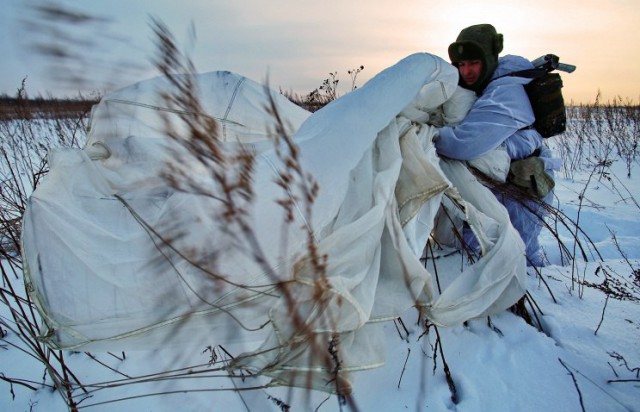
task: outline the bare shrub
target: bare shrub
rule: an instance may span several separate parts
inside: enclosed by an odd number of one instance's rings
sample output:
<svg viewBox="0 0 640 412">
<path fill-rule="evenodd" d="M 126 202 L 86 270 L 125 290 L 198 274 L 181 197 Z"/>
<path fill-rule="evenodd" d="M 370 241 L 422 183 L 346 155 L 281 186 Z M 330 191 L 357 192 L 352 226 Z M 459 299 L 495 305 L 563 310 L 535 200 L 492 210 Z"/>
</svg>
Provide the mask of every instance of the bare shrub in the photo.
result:
<svg viewBox="0 0 640 412">
<path fill-rule="evenodd" d="M 82 388 L 82 384 L 67 365 L 63 351 L 53 351 L 39 340 L 41 320 L 20 279 L 24 269 L 21 253 L 21 222 L 29 197 L 48 170 L 46 156 L 49 149 L 55 147 L 79 147 L 85 140 L 86 111 L 74 117 L 69 117 L 65 114 L 55 115 L 46 118 L 39 115 L 41 107 L 31 107 L 31 101 L 27 99 L 26 86 L 24 80 L 15 101 L 14 112 L 10 119 L 0 120 L 0 140 L 2 144 L 0 162 L 0 265 L 2 276 L 2 287 L 0 291 L 0 303 L 6 307 L 10 316 L 0 318 L 1 339 L 10 349 L 34 358 L 40 362 L 51 383 L 30 381 L 29 377 L 7 376 L 0 372 L 0 379 L 14 386 L 18 385 L 34 390 L 44 386 L 58 391 L 73 411 L 77 407 L 73 388 Z"/>
<path fill-rule="evenodd" d="M 322 84 L 317 88 L 313 90 L 306 95 L 302 96 L 291 92 L 282 92 L 290 101 L 311 112 L 315 112 L 340 96 L 338 89 L 339 81 L 338 71 L 329 73 L 329 77 L 323 80 Z M 357 78 L 364 68 L 363 64 L 356 68 L 348 70 L 347 73 L 350 77 L 351 83 L 349 92 L 357 89 Z"/>
<path fill-rule="evenodd" d="M 246 246 L 248 259 L 253 259 L 261 268 L 284 301 L 293 330 L 292 335 L 286 338 L 290 342 L 305 342 L 310 345 L 315 364 L 322 366 L 333 375 L 334 391 L 346 399 L 351 389 L 344 386 L 340 365 L 340 345 L 338 336 L 334 333 L 329 341 L 325 340 L 326 335 L 313 333 L 315 318 L 300 310 L 301 306 L 295 293 L 296 284 L 276 271 L 260 246 L 252 225 L 250 210 L 254 201 L 253 176 L 255 157 L 251 152 L 241 147 L 237 152 L 231 154 L 222 149 L 216 121 L 204 115 L 193 79 L 196 73 L 189 57 L 180 53 L 168 28 L 156 20 L 153 27 L 158 43 L 159 54 L 156 63 L 162 74 L 168 78 L 173 90 L 162 95 L 167 105 L 180 114 L 180 119 L 187 127 L 187 132 L 181 134 L 171 129 L 169 120 L 165 124 L 165 134 L 186 149 L 187 157 L 167 165 L 164 178 L 173 189 L 217 199 L 224 205 L 219 215 L 214 216 L 215 221 L 226 222 L 225 226 L 230 228 L 228 234 Z M 326 276 L 326 263 L 328 256 L 319 254 L 315 236 L 309 224 L 312 220 L 312 206 L 317 195 L 319 188 L 315 180 L 302 169 L 299 159 L 299 152 L 279 112 L 269 89 L 264 87 L 270 103 L 265 109 L 274 121 L 270 133 L 280 165 L 277 183 L 282 190 L 283 197 L 277 202 L 285 211 L 283 225 L 299 227 L 306 232 L 306 255 L 297 263 L 309 265 L 315 283 L 313 297 L 315 306 L 321 308 L 328 307 L 326 300 L 331 298 L 331 294 L 326 293 L 330 284 Z M 187 256 L 190 262 L 210 275 L 215 281 L 230 282 L 234 278 L 232 273 L 220 273 L 207 269 L 217 266 L 208 253 L 206 256 Z M 198 163 L 211 174 L 205 184 L 190 177 L 189 169 Z M 305 215 L 303 221 L 298 221 L 294 209 L 300 205 Z M 173 249 L 170 238 L 165 238 L 165 246 Z M 314 380 L 313 372 L 308 372 L 308 381 Z M 247 288 L 251 286 L 233 284 L 238 287 Z"/>
<path fill-rule="evenodd" d="M 630 177 L 634 165 L 638 159 L 638 145 L 640 141 L 640 106 L 629 99 L 624 100 L 620 97 L 605 103 L 601 102 L 599 92 L 594 103 L 570 107 L 567 109 L 568 127 L 564 134 L 554 138 L 556 147 L 563 162 L 563 173 L 566 178 L 572 179 L 576 172 L 589 168 L 594 164 L 604 164 L 620 158 L 625 163 L 628 177 Z"/>
<path fill-rule="evenodd" d="M 79 147 L 83 144 L 86 124 L 86 111 L 72 116 L 58 114 L 46 119 L 34 116 L 23 85 L 15 105 L 16 117 L 9 121 L 0 121 L 0 137 L 2 141 L 0 210 L 2 287 L 0 291 L 0 303 L 8 308 L 12 319 L 0 319 L 0 338 L 9 349 L 34 357 L 41 363 L 52 383 L 32 382 L 25 378 L 0 374 L 0 379 L 12 386 L 19 385 L 35 391 L 44 386 L 58 391 L 72 410 L 97 391 L 143 381 L 119 372 L 118 380 L 83 385 L 66 363 L 64 352 L 51 350 L 38 341 L 40 319 L 34 306 L 17 282 L 24 267 L 20 253 L 20 224 L 29 196 L 47 172 L 46 153 L 52 147 Z M 181 55 L 167 28 L 157 21 L 153 29 L 159 42 L 158 69 L 171 80 L 176 92 L 164 96 L 169 105 L 183 109 L 183 122 L 189 126 L 187 135 L 179 134 L 167 126 L 166 134 L 182 145 L 191 155 L 191 160 L 206 167 L 217 186 L 215 191 L 190 180 L 179 164 L 167 165 L 165 179 L 175 190 L 196 192 L 204 195 L 223 194 L 224 213 L 218 217 L 237 227 L 244 242 L 253 247 L 252 258 L 257 260 L 272 279 L 285 300 L 298 338 L 308 341 L 319 361 L 333 376 L 332 384 L 345 402 L 349 402 L 347 388 L 341 388 L 340 338 L 334 334 L 328 340 L 320 339 L 310 331 L 308 320 L 297 310 L 296 299 L 289 284 L 280 282 L 257 245 L 248 214 L 248 207 L 253 200 L 252 175 L 256 158 L 249 152 L 240 151 L 230 157 L 220 150 L 217 123 L 205 115 L 189 76 L 175 76 L 177 72 L 195 74 L 195 69 L 186 55 Z M 594 167 L 594 176 L 606 177 L 606 170 L 612 159 L 619 157 L 625 160 L 629 177 L 637 157 L 638 123 L 638 106 L 617 99 L 610 107 L 598 103 L 570 109 L 569 127 L 564 137 L 559 137 L 565 176 L 569 177 L 586 167 Z M 291 212 L 294 199 L 305 205 L 306 219 L 312 219 L 310 213 L 318 188 L 313 179 L 300 168 L 297 149 L 275 106 L 265 108 L 274 118 L 273 140 L 283 167 L 278 181 L 285 195 L 292 192 L 303 193 L 303 198 L 295 199 L 283 195 L 280 204 L 287 213 L 284 225 L 296 224 Z M 587 249 L 598 250 L 577 221 L 573 221 L 558 208 L 544 205 L 551 218 L 544 223 L 557 239 L 563 261 L 567 263 L 580 258 L 588 261 Z M 198 374 L 213 373 L 226 378 L 233 373 L 233 356 L 221 345 L 205 348 L 210 360 L 206 367 L 158 372 L 145 377 L 148 381 L 189 378 Z M 582 283 L 601 290 L 617 299 L 636 300 L 640 276 L 637 269 L 633 270 L 632 286 L 623 282 L 604 266 L 599 266 L 605 280 L 600 284 Z M 322 307 L 326 285 L 326 255 L 319 255 L 313 234 L 307 230 L 307 258 L 316 275 L 318 304 Z M 338 97 L 336 71 L 305 98 L 301 105 L 313 111 Z M 453 401 L 457 402 L 457 392 L 444 358 L 441 342 L 438 335 L 433 352 L 434 359 L 440 352 Z M 563 243 L 558 233 L 561 228 L 568 229 L 576 241 L 571 245 Z M 211 267 L 202 256 L 189 256 L 193 265 L 204 268 Z M 206 269 L 216 281 L 229 282 L 229 275 Z M 357 75 L 364 67 L 348 71 L 354 90 Z M 270 399 L 284 411 L 291 407 L 281 400 Z M 8 343 L 7 336 L 18 337 L 18 344 Z M 113 368 L 90 354 L 89 358 Z M 124 360 L 125 354 L 113 357 L 118 361 Z M 171 239 L 166 239 L 165 247 L 171 247 Z M 425 324 L 425 334 L 432 326 Z M 244 375 L 239 374 L 233 378 L 241 379 Z"/>
</svg>

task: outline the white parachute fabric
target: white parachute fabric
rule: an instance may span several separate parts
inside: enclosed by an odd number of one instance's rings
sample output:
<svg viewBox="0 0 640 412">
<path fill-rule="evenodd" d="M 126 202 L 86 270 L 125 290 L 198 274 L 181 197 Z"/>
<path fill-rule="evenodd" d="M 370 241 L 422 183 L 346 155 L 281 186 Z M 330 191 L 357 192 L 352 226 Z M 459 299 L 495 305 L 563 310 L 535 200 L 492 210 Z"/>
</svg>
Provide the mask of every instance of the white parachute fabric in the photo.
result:
<svg viewBox="0 0 640 412">
<path fill-rule="evenodd" d="M 246 227 L 225 219 L 225 204 L 219 196 L 174 190 L 165 179 L 167 165 L 187 159 L 184 148 L 166 136 L 160 125 L 170 123 L 157 96 L 158 79 L 106 97 L 94 112 L 89 139 L 85 150 L 54 151 L 50 157 L 51 173 L 31 197 L 24 220 L 23 248 L 28 288 L 43 315 L 47 329 L 45 339 L 52 347 L 91 350 L 109 350 L 182 344 L 242 342 L 256 343 L 235 364 L 267 374 L 283 384 L 311 386 L 326 390 L 327 377 L 320 373 L 313 383 L 293 372 L 314 370 L 329 373 L 329 362 L 318 354 L 316 343 L 325 346 L 333 336 L 339 336 L 343 371 L 381 366 L 385 356 L 376 322 L 392 319 L 417 305 L 434 324 L 451 325 L 506 309 L 524 294 L 525 250 L 502 205 L 460 162 L 439 160 L 431 141 L 435 130 L 424 122 L 412 121 L 400 113 L 410 107 L 431 111 L 449 100 L 457 88 L 457 71 L 439 57 L 416 53 L 385 70 L 361 87 L 309 116 L 280 96 L 274 96 L 280 115 L 292 125 L 301 169 L 318 183 L 319 193 L 309 206 L 304 200 L 308 194 L 300 185 L 281 188 L 282 147 L 267 149 L 264 131 L 274 128 L 263 89 L 251 81 L 227 72 L 197 78 L 208 114 L 229 127 L 221 139 L 229 152 L 248 147 L 256 155 L 252 180 L 255 197 L 244 207 L 253 233 L 246 235 Z M 484 255 L 460 274 L 457 264 L 448 266 L 451 276 L 442 294 L 434 290 L 431 272 L 419 261 L 442 208 L 468 222 L 479 240 Z M 194 163 L 190 177 L 219 189 L 207 170 Z M 284 224 L 283 198 L 293 204 L 294 224 Z M 309 253 L 309 233 L 314 240 L 318 253 Z M 411 105 L 416 98 L 429 104 Z"/>
<path fill-rule="evenodd" d="M 170 259 L 157 246 L 164 241 L 159 237 L 176 233 L 168 229 L 177 224 L 190 236 L 182 236 L 182 243 L 207 244 L 213 253 L 222 253 L 230 238 L 220 239 L 223 222 L 210 222 L 220 205 L 208 205 L 204 197 L 173 191 L 162 174 L 180 149 L 162 130 L 167 121 L 180 127 L 178 115 L 159 93 L 172 90 L 164 77 L 160 77 L 124 89 L 104 98 L 93 112 L 88 140 L 84 150 L 58 149 L 49 154 L 50 172 L 45 181 L 31 196 L 24 220 L 23 240 L 28 287 L 32 288 L 48 329 L 44 335 L 51 346 L 65 348 L 153 347 L 173 342 L 195 341 L 207 330 L 216 327 L 207 319 L 206 314 L 217 313 L 246 300 L 251 307 L 252 301 L 270 287 L 264 286 L 244 297 L 240 288 L 213 288 L 213 279 L 184 259 Z M 267 138 L 267 126 L 273 121 L 264 108 L 269 102 L 263 86 L 230 72 L 218 72 L 198 76 L 201 101 L 209 114 L 223 124 L 230 119 L 235 132 L 228 135 L 227 145 L 233 147 L 234 140 L 245 141 L 255 152 L 274 145 Z M 281 96 L 274 95 L 279 111 L 295 129 L 308 117 L 309 113 L 294 105 Z M 247 328 L 256 329 L 265 321 L 255 317 L 254 312 L 265 312 L 267 307 L 257 305 L 244 319 L 240 313 L 236 316 Z M 226 340 L 243 340 L 237 328 L 222 329 Z M 203 173 L 194 162 L 194 174 Z M 184 333 L 175 334 L 176 323 Z M 212 230 L 196 230 L 208 225 Z M 155 230 L 164 231 L 160 236 Z"/>
</svg>

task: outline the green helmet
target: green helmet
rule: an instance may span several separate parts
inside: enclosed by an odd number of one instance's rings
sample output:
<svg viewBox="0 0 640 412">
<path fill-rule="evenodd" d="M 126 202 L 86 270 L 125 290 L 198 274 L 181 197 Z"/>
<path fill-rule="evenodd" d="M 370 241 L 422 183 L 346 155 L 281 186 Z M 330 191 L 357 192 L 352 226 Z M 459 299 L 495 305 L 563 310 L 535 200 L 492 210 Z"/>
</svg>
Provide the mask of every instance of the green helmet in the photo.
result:
<svg viewBox="0 0 640 412">
<path fill-rule="evenodd" d="M 483 71 L 477 82 L 469 88 L 479 93 L 486 87 L 497 65 L 499 53 L 503 50 L 503 35 L 498 33 L 494 27 L 490 24 L 478 24 L 466 28 L 461 31 L 455 42 L 449 46 L 448 52 L 451 62 L 455 65 L 461 61 L 466 60 L 481 60 L 483 63 Z"/>
</svg>

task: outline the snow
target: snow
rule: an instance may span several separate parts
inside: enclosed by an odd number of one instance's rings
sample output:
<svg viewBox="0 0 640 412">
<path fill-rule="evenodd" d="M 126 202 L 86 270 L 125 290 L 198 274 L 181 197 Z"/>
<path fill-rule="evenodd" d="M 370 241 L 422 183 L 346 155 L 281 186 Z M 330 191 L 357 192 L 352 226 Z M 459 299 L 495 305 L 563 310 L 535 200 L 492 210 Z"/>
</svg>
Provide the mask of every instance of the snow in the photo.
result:
<svg viewBox="0 0 640 412">
<path fill-rule="evenodd" d="M 334 411 L 339 410 L 384 411 L 416 410 L 437 411 L 640 411 L 640 386 L 637 369 L 640 365 L 640 304 L 636 301 L 609 298 L 599 289 L 581 286 L 576 279 L 601 285 L 605 272 L 616 279 L 629 282 L 640 261 L 638 207 L 635 199 L 640 199 L 640 172 L 636 169 L 626 178 L 626 164 L 620 159 L 611 166 L 609 175 L 597 175 L 586 169 L 575 174 L 572 179 L 557 176 L 556 195 L 561 210 L 579 224 L 595 246 L 587 247 L 588 261 L 561 262 L 556 239 L 548 232 L 543 232 L 542 243 L 552 265 L 528 271 L 528 291 L 539 307 L 542 331 L 510 312 L 504 312 L 490 318 L 470 321 L 460 327 L 438 328 L 442 349 L 456 389 L 455 400 L 446 380 L 440 348 L 435 348 L 437 335 L 433 327 L 425 334 L 414 310 L 402 315 L 402 323 L 388 322 L 383 325 L 388 356 L 384 366 L 355 373 L 353 398 L 342 404 L 336 396 L 283 387 L 265 387 L 268 380 L 258 377 L 229 377 L 224 370 L 215 370 L 229 357 L 220 347 L 192 350 L 168 349 L 117 354 L 95 353 L 91 355 L 113 368 L 106 368 L 83 353 L 64 352 L 65 360 L 79 380 L 93 393 L 78 406 L 92 411 L 141 410 L 147 411 L 200 410 L 242 411 L 281 410 L 280 401 L 290 405 L 292 410 Z M 0 373 L 5 377 L 27 379 L 39 390 L 33 391 L 19 385 L 0 384 L 0 411 L 65 411 L 67 407 L 59 394 L 40 384 L 51 383 L 41 363 L 10 345 L 19 339 L 10 332 L 0 344 Z M 560 229 L 563 241 L 572 249 L 574 241 L 567 229 Z M 231 354 L 239 353 L 242 348 L 230 346 L 223 348 Z M 0 316 L 8 317 L 7 308 L 4 304 L 0 306 Z M 217 358 L 212 368 L 208 364 L 214 352 Z M 554 137 L 548 143 L 556 145 L 561 137 Z M 85 396 L 78 390 L 76 402 Z M 632 382 L 608 382 L 628 379 Z"/>
<path fill-rule="evenodd" d="M 474 320 L 463 326 L 439 330 L 443 348 L 457 391 L 459 402 L 454 405 L 445 378 L 439 353 L 435 370 L 433 363 L 434 330 L 424 337 L 413 312 L 402 317 L 410 335 L 401 335 L 392 322 L 384 326 L 387 337 L 387 364 L 381 368 L 360 372 L 356 378 L 353 403 L 362 411 L 420 410 L 495 411 L 580 411 L 580 395 L 587 411 L 636 411 L 639 405 L 640 389 L 638 382 L 606 383 L 610 379 L 638 379 L 610 355 L 618 352 L 633 368 L 640 364 L 638 345 L 640 310 L 637 303 L 609 299 L 602 324 L 595 335 L 606 299 L 601 292 L 586 288 L 582 297 L 568 287 L 568 268 L 553 266 L 542 270 L 557 301 L 555 304 L 546 288 L 532 275 L 529 290 L 543 312 L 544 334 L 508 311 L 490 319 L 494 328 L 489 327 L 486 320 Z M 219 389 L 256 385 L 252 378 L 244 382 L 232 381 L 219 373 L 203 374 L 181 379 L 115 387 L 97 392 L 80 406 L 144 394 L 168 392 L 162 395 L 123 400 L 86 409 L 99 411 L 130 410 L 167 411 L 172 410 L 279 410 L 271 397 L 283 400 L 297 410 L 318 410 L 333 411 L 339 408 L 338 400 L 323 393 L 304 393 L 297 389 L 291 398 L 287 388 L 259 389 L 245 392 Z M 128 352 L 123 362 L 103 353 L 95 355 L 129 376 L 142 376 L 146 373 L 175 368 L 179 365 L 206 364 L 209 358 L 208 352 L 183 353 L 164 350 L 149 352 Z M 0 403 L 0 409 L 8 411 L 37 410 L 62 411 L 67 409 L 58 394 L 44 388 L 34 392 L 15 386 L 15 400 L 5 392 Z M 8 349 L 0 354 L 4 376 L 23 376 L 38 381 L 43 375 L 42 365 Z M 91 361 L 85 355 L 70 353 L 66 359 L 81 381 L 90 383 L 123 378 Z M 623 273 L 626 265 L 611 259 L 606 264 Z M 574 375 L 580 394 L 576 389 L 569 371 Z M 588 272 L 592 272 L 596 264 L 590 264 Z"/>
</svg>

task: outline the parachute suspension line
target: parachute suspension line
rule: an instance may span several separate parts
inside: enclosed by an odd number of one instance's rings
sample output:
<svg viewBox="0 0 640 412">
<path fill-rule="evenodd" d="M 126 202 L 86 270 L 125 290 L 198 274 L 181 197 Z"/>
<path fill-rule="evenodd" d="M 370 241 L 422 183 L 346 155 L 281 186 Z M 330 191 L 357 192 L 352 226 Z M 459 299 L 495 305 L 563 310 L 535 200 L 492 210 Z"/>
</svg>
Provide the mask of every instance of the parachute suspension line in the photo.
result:
<svg viewBox="0 0 640 412">
<path fill-rule="evenodd" d="M 167 255 L 155 241 L 154 236 L 159 239 L 180 257 L 198 269 L 218 279 L 237 287 L 255 292 L 258 296 L 246 300 L 256 299 L 259 295 L 263 295 L 271 297 L 278 297 L 269 291 L 262 291 L 254 289 L 256 287 L 250 287 L 231 282 L 226 279 L 222 276 L 214 274 L 191 261 L 166 240 L 149 225 L 144 220 L 122 197 L 116 194 L 115 196 L 127 209 L 135 219 L 147 233 L 157 250 L 161 253 L 190 291 L 205 304 L 223 312 L 229 316 L 240 325 L 240 327 L 247 331 L 257 331 L 262 329 L 270 322 L 268 321 L 256 328 L 250 328 L 244 325 L 237 317 L 224 307 L 213 304 L 199 294 L 189 283 L 171 261 Z M 266 285 L 272 286 L 272 290 L 276 289 L 276 285 Z"/>
<path fill-rule="evenodd" d="M 229 103 L 222 119 L 220 119 L 222 122 L 223 136 L 223 140 L 226 140 L 226 124 L 227 118 L 231 110 L 235 100 L 237 96 L 241 86 L 244 82 L 246 78 L 242 76 L 238 81 L 235 86 L 234 90 L 230 99 L 229 98 Z"/>
<path fill-rule="evenodd" d="M 277 285 L 273 284 L 250 286 L 239 284 L 231 281 L 220 275 L 213 273 L 207 269 L 193 262 L 167 240 L 144 220 L 133 208 L 128 202 L 119 195 L 115 194 L 114 197 L 124 205 L 134 218 L 148 234 L 154 245 L 163 255 L 181 277 L 180 273 L 171 262 L 168 256 L 162 251 L 160 246 L 155 239 L 158 239 L 181 258 L 188 262 L 194 267 L 209 275 L 230 285 L 257 293 L 269 296 L 275 296 L 268 291 L 259 290 L 269 287 L 273 290 Z M 208 302 L 202 298 L 204 303 Z"/>
</svg>

